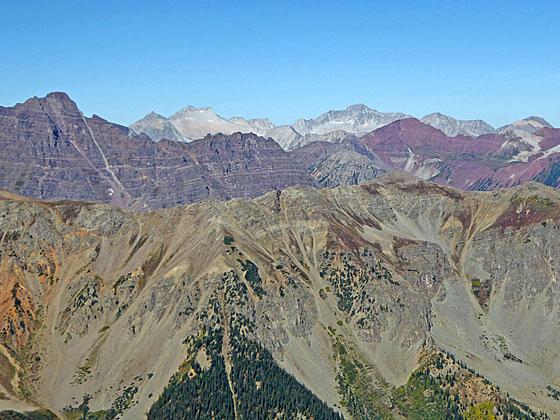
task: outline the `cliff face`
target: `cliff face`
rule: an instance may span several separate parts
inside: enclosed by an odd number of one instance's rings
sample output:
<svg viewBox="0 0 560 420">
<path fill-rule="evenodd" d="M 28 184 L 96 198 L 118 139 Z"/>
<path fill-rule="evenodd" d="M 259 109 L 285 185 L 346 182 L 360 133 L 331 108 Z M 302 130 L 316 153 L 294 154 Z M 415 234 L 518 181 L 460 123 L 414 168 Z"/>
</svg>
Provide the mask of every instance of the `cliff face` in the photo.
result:
<svg viewBox="0 0 560 420">
<path fill-rule="evenodd" d="M 152 209 L 193 202 L 208 198 L 227 198 L 256 196 L 268 191 L 292 185 L 310 185 L 312 181 L 305 169 L 295 165 L 286 153 L 272 140 L 259 138 L 251 134 L 216 135 L 190 145 L 177 142 L 162 141 L 154 144 L 147 136 L 137 135 L 128 128 L 110 123 L 97 116 L 87 119 L 64 93 L 53 93 L 44 98 L 34 98 L 12 108 L 0 108 L 0 174 L 0 187 L 34 198 L 82 200 L 105 202 L 124 207 Z"/>
<path fill-rule="evenodd" d="M 287 404 L 289 373 L 328 406 L 348 417 L 360 418 L 373 413 L 408 416 L 420 409 L 444 417 L 451 409 L 464 414 L 474 405 L 502 411 L 530 409 L 509 399 L 506 394 L 554 417 L 560 416 L 557 395 L 560 359 L 558 262 L 553 253 L 560 247 L 560 193 L 536 184 L 492 193 L 465 193 L 398 174 L 361 186 L 331 189 L 293 188 L 256 198 L 223 202 L 209 201 L 172 209 L 137 213 L 104 205 L 70 202 L 42 202 L 2 193 L 0 203 L 1 340 L 7 368 L 0 372 L 1 409 L 36 404 L 57 413 L 76 410 L 86 394 L 91 411 L 112 409 L 124 418 L 139 418 L 148 412 L 153 416 L 207 409 L 203 384 L 210 384 L 225 402 L 221 409 L 245 413 L 248 400 L 262 393 L 263 401 L 318 414 L 318 402 Z M 179 395 L 194 395 L 187 403 Z"/>
</svg>

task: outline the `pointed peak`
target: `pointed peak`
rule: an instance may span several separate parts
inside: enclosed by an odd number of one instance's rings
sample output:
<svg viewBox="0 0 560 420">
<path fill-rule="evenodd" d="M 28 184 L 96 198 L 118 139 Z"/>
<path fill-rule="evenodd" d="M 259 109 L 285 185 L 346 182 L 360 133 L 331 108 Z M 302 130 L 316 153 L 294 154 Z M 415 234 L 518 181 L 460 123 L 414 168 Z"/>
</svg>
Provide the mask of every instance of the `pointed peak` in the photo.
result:
<svg viewBox="0 0 560 420">
<path fill-rule="evenodd" d="M 64 112 L 78 113 L 80 112 L 77 105 L 70 97 L 67 93 L 63 92 L 49 92 L 46 96 L 42 98 L 38 97 L 34 97 L 27 100 L 22 106 L 34 106 L 33 103 L 38 103 L 49 104 L 49 106 L 53 106 L 64 110 Z"/>
</svg>

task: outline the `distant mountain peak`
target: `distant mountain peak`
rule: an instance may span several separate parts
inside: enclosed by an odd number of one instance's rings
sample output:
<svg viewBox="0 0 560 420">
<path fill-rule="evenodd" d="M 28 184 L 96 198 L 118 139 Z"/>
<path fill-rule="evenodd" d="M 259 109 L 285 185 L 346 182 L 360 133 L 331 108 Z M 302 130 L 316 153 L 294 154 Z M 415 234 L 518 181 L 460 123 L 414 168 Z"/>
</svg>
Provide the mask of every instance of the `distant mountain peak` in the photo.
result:
<svg viewBox="0 0 560 420">
<path fill-rule="evenodd" d="M 551 124 L 543 118 L 539 116 L 530 116 L 499 128 L 497 131 L 500 133 L 511 133 L 515 134 L 526 133 L 532 134 L 544 128 L 554 128 Z"/>
<path fill-rule="evenodd" d="M 156 111 L 152 111 L 143 118 L 152 118 L 165 119 L 165 117 L 160 114 L 155 112 Z"/>
<path fill-rule="evenodd" d="M 546 120 L 542 117 L 538 116 L 530 116 L 525 118 L 521 121 L 531 122 L 535 122 L 547 128 L 553 128 L 553 126 Z"/>
<path fill-rule="evenodd" d="M 409 115 L 401 113 L 386 113 L 375 110 L 363 104 L 353 104 L 342 110 L 331 110 L 320 115 L 314 119 L 306 120 L 301 119 L 296 121 L 293 126 L 301 135 L 312 134 L 326 134 L 335 131 L 344 131 L 351 134 L 359 135 L 363 135 L 373 131 L 378 128 L 400 119 L 410 117 Z"/>
<path fill-rule="evenodd" d="M 130 128 L 138 134 L 142 133 L 148 135 L 152 140 L 157 141 L 164 139 L 171 140 L 182 140 L 182 136 L 171 123 L 167 118 L 153 111 L 141 119 L 130 125 Z"/>
<path fill-rule="evenodd" d="M 450 137 L 455 137 L 459 135 L 464 135 L 472 137 L 477 137 L 481 135 L 493 133 L 495 132 L 494 127 L 482 120 L 459 120 L 450 116 L 437 112 L 424 116 L 421 120 L 423 123 L 428 124 L 440 130 Z"/>
</svg>

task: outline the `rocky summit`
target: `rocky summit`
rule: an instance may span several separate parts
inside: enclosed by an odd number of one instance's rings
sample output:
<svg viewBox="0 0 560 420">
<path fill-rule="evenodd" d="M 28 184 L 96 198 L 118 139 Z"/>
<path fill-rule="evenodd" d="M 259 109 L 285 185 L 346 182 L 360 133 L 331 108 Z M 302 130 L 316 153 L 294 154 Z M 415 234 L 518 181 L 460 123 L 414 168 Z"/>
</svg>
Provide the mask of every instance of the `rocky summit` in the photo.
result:
<svg viewBox="0 0 560 420">
<path fill-rule="evenodd" d="M 560 414 L 560 287 L 556 278 L 560 268 L 556 252 L 560 245 L 560 192 L 536 183 L 494 192 L 464 192 L 416 179 L 405 173 L 394 173 L 360 186 L 320 189 L 300 186 L 266 194 L 259 198 L 204 202 L 149 212 L 136 212 L 107 205 L 72 201 L 39 201 L 6 192 L 0 193 L 0 323 L 1 333 L 0 406 L 4 418 L 145 418 L 343 418 L 558 418 Z"/>
</svg>

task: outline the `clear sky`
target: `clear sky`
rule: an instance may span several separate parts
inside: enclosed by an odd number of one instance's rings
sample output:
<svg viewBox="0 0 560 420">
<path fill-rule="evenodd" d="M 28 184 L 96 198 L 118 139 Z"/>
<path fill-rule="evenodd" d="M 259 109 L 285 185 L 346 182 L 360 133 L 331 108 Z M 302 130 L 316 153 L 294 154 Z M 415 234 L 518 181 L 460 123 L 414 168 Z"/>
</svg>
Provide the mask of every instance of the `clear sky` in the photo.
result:
<svg viewBox="0 0 560 420">
<path fill-rule="evenodd" d="M 400 111 L 419 116 L 438 111 L 461 118 L 482 118 L 496 126 L 530 115 L 540 115 L 560 127 L 560 3 L 553 1 L 305 1 L 194 1 L 140 1 L 23 0 L 2 2 L 0 13 L 0 104 L 6 106 L 56 90 L 67 91 L 87 115 L 94 114 L 127 125 L 153 110 L 167 116 L 185 105 L 211 106 L 223 116 L 270 117 L 275 123 L 290 123 L 298 117 L 311 118 L 329 109 L 338 109 L 354 103 L 363 103 L 382 111 Z"/>
</svg>

